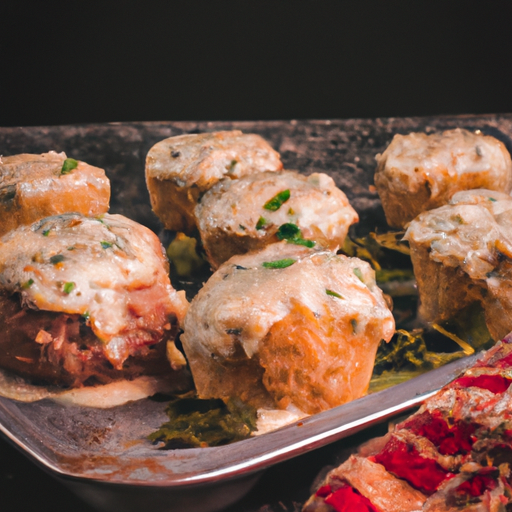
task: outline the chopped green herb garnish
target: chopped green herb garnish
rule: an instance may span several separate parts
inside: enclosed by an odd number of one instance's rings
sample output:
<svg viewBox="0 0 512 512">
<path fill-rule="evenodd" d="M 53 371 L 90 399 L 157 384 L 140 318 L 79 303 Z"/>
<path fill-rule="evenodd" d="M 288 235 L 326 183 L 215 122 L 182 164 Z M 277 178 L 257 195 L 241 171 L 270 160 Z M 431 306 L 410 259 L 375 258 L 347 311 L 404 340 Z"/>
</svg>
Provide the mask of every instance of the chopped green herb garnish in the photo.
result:
<svg viewBox="0 0 512 512">
<path fill-rule="evenodd" d="M 290 243 L 298 245 L 303 245 L 310 248 L 314 247 L 315 242 L 311 240 L 307 240 L 303 238 L 300 228 L 296 225 L 292 223 L 287 223 L 280 226 L 276 234 L 277 238 L 280 240 L 286 240 Z"/>
<path fill-rule="evenodd" d="M 31 287 L 33 285 L 34 281 L 31 277 L 30 279 L 21 285 L 22 290 L 23 289 L 27 289 Z"/>
<path fill-rule="evenodd" d="M 290 190 L 286 189 L 275 196 L 271 199 L 265 203 L 264 208 L 271 211 L 275 211 L 279 209 L 290 197 Z"/>
<path fill-rule="evenodd" d="M 256 225 L 256 229 L 259 230 L 260 230 L 265 227 L 268 223 L 267 219 L 266 219 L 263 217 L 261 215 Z"/>
<path fill-rule="evenodd" d="M 46 237 L 49 236 L 50 230 L 49 228 L 48 230 L 44 230 L 42 233 L 42 235 Z"/>
<path fill-rule="evenodd" d="M 287 223 L 280 226 L 276 234 L 279 239 L 282 240 L 284 239 L 289 240 L 298 237 L 303 237 L 300 228 L 296 225 L 292 223 Z"/>
<path fill-rule="evenodd" d="M 464 220 L 460 214 L 458 214 L 453 217 L 453 220 L 459 224 L 465 224 Z"/>
<path fill-rule="evenodd" d="M 71 251 L 75 250 L 75 247 L 74 246 L 70 246 L 66 249 L 69 251 Z"/>
<path fill-rule="evenodd" d="M 286 268 L 292 265 L 296 262 L 296 260 L 291 258 L 287 258 L 283 259 L 270 262 L 265 262 L 261 265 L 266 268 L 277 269 L 279 269 Z"/>
<path fill-rule="evenodd" d="M 238 162 L 237 160 L 232 160 L 228 166 L 226 166 L 228 173 L 233 171 Z"/>
<path fill-rule="evenodd" d="M 71 158 L 67 158 L 64 162 L 60 173 L 62 175 L 69 174 L 73 169 L 77 168 L 78 164 L 77 160 Z"/>
<path fill-rule="evenodd" d="M 357 276 L 360 281 L 364 283 L 365 282 L 363 276 L 363 274 L 360 268 L 357 267 L 353 269 L 353 273 Z"/>
<path fill-rule="evenodd" d="M 357 325 L 357 321 L 356 319 L 352 319 L 351 318 L 350 323 L 352 327 L 352 329 L 354 336 L 356 333 Z"/>
<path fill-rule="evenodd" d="M 498 200 L 494 199 L 496 198 L 490 197 L 487 199 L 492 202 L 496 202 Z"/>
<path fill-rule="evenodd" d="M 76 286 L 74 282 L 66 282 L 63 287 L 63 292 L 67 294 L 69 294 L 74 290 L 75 286 Z"/>
<path fill-rule="evenodd" d="M 326 294 L 340 299 L 344 299 L 344 297 L 336 292 L 333 291 L 329 289 L 326 289 Z"/>
<path fill-rule="evenodd" d="M 100 243 L 103 249 L 107 249 L 112 247 L 113 244 L 111 242 L 105 241 L 100 242 Z"/>
<path fill-rule="evenodd" d="M 58 254 L 53 256 L 49 258 L 50 263 L 51 263 L 55 265 L 64 261 L 65 257 L 61 254 Z"/>
<path fill-rule="evenodd" d="M 294 209 L 290 207 L 288 211 L 288 214 L 291 215 L 295 215 L 295 211 L 293 210 Z"/>
<path fill-rule="evenodd" d="M 246 227 L 240 224 L 239 223 L 239 228 L 244 231 L 246 230 Z"/>
<path fill-rule="evenodd" d="M 90 315 L 89 311 L 87 311 L 81 315 L 85 320 L 89 320 L 90 316 Z"/>
</svg>

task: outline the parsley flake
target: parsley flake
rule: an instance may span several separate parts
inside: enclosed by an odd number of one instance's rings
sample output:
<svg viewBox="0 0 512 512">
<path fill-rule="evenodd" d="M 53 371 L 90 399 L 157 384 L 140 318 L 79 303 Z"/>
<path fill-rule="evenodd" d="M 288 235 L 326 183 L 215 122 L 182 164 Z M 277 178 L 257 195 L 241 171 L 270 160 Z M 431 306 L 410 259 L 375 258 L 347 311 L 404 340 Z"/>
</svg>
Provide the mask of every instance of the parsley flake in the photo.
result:
<svg viewBox="0 0 512 512">
<path fill-rule="evenodd" d="M 288 243 L 292 243 L 298 245 L 303 245 L 310 248 L 314 247 L 315 243 L 314 241 L 304 239 L 301 232 L 300 228 L 296 225 L 292 223 L 287 223 L 280 226 L 276 234 L 277 238 L 280 240 L 287 240 Z"/>
<path fill-rule="evenodd" d="M 363 276 L 363 274 L 360 268 L 357 267 L 353 269 L 353 273 L 358 277 L 361 282 L 365 283 Z"/>
<path fill-rule="evenodd" d="M 290 190 L 286 189 L 275 196 L 271 199 L 265 203 L 264 208 L 271 211 L 275 211 L 279 209 L 290 197 Z"/>
<path fill-rule="evenodd" d="M 113 244 L 111 242 L 105 241 L 100 242 L 100 243 L 103 249 L 107 249 L 112 247 Z"/>
<path fill-rule="evenodd" d="M 66 282 L 63 287 L 63 292 L 67 294 L 69 294 L 74 290 L 75 286 L 76 286 L 74 282 Z"/>
<path fill-rule="evenodd" d="M 327 295 L 335 297 L 340 299 L 344 299 L 344 297 L 336 292 L 333 291 L 329 289 L 326 289 L 325 291 Z"/>
<path fill-rule="evenodd" d="M 22 290 L 23 289 L 27 289 L 31 287 L 33 285 L 34 281 L 31 277 L 30 279 L 21 285 Z"/>
<path fill-rule="evenodd" d="M 256 229 L 259 230 L 263 229 L 268 223 L 267 219 L 266 219 L 263 217 L 261 215 L 256 225 Z"/>
<path fill-rule="evenodd" d="M 70 158 L 66 158 L 64 162 L 60 172 L 61 175 L 65 175 L 68 174 L 78 166 L 78 161 L 74 159 Z"/>
<path fill-rule="evenodd" d="M 46 229 L 48 230 L 44 230 L 42 233 L 43 236 L 48 237 L 50 232 L 50 229 Z"/>
<path fill-rule="evenodd" d="M 61 262 L 64 261 L 65 257 L 61 254 L 59 254 L 52 256 L 49 260 L 52 264 L 56 265 Z"/>
<path fill-rule="evenodd" d="M 497 201 L 496 199 L 492 197 L 488 197 L 488 200 L 492 202 L 496 202 Z"/>
<path fill-rule="evenodd" d="M 291 258 L 287 258 L 283 259 L 269 262 L 263 262 L 262 266 L 266 268 L 277 269 L 281 269 L 286 268 L 292 265 L 296 262 L 296 260 Z"/>
</svg>

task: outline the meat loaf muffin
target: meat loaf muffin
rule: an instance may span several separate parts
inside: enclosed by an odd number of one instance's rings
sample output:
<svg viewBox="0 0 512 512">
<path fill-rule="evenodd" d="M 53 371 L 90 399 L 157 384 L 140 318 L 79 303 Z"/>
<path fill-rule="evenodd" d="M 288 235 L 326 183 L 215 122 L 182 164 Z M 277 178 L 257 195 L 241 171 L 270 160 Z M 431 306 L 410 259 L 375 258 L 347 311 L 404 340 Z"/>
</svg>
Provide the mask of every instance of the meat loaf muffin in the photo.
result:
<svg viewBox="0 0 512 512">
<path fill-rule="evenodd" d="M 181 340 L 190 365 L 199 396 L 222 398 L 237 397 L 258 407 L 293 409 L 309 414 L 325 410 L 362 396 L 367 389 L 372 372 L 377 348 L 382 339 L 389 340 L 394 332 L 394 320 L 381 291 L 376 285 L 374 273 L 368 264 L 360 260 L 284 242 L 269 245 L 261 251 L 232 257 L 215 272 L 193 300 L 186 316 Z"/>
<path fill-rule="evenodd" d="M 504 144 L 493 137 L 461 129 L 456 129 L 429 135 L 422 133 L 411 133 L 407 135 L 395 135 L 391 143 L 384 152 L 376 157 L 378 165 L 375 175 L 375 185 L 380 196 L 388 224 L 396 228 L 402 228 L 420 213 L 446 204 L 455 192 L 463 190 L 483 188 L 508 193 L 512 190 L 512 160 Z"/>
<path fill-rule="evenodd" d="M 282 166 L 279 155 L 263 138 L 255 134 L 244 134 L 239 130 L 208 133 L 180 135 L 160 141 L 151 148 L 146 159 L 146 180 L 153 210 L 160 219 L 166 229 L 191 234 L 195 229 L 194 209 L 200 196 L 224 176 L 233 179 L 256 172 L 281 170 Z"/>
<path fill-rule="evenodd" d="M 20 225 L 26 225 L 48 216 L 71 212 L 75 212 L 91 216 L 99 215 L 108 211 L 110 195 L 110 183 L 105 174 L 104 170 L 67 157 L 65 153 L 48 152 L 40 155 L 26 154 L 0 157 L 0 236 Z"/>
<path fill-rule="evenodd" d="M 308 177 L 292 171 L 258 173 L 244 176 L 237 180 L 223 179 L 205 194 L 196 208 L 195 213 L 202 242 L 210 263 L 215 268 L 235 254 L 241 254 L 262 248 L 268 244 L 284 239 L 297 244 L 316 245 L 335 251 L 342 245 L 351 224 L 358 222 L 358 216 L 343 192 L 335 186 L 333 179 L 326 174 L 314 173 Z"/>
</svg>

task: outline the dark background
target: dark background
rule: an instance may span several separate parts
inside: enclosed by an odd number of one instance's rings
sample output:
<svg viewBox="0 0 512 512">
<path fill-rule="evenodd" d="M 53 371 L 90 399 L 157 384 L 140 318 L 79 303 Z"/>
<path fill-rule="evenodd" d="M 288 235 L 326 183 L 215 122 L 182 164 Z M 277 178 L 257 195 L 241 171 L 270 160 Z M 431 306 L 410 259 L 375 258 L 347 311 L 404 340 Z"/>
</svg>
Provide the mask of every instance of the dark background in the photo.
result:
<svg viewBox="0 0 512 512">
<path fill-rule="evenodd" d="M 328 0 L 148 1 L 135 0 L 71 2 L 6 0 L 0 3 L 0 126 L 48 125 L 126 121 L 235 120 L 362 118 L 512 112 L 512 4 L 509 0 L 486 2 L 422 0 Z M 0 436 L 0 509 L 9 512 L 60 512 L 93 510 L 23 457 Z M 287 470 L 286 465 L 269 474 L 252 496 L 273 485 L 275 500 L 286 498 L 286 483 L 278 483 Z M 304 473 L 304 487 L 309 486 L 313 474 Z"/>
<path fill-rule="evenodd" d="M 511 23 L 512 6 L 509 0 L 488 2 L 421 0 L 344 0 L 159 1 L 93 1 L 35 1 L 7 1 L 0 3 L 0 126 L 65 124 L 122 121 L 239 120 L 373 117 L 512 112 Z"/>
</svg>

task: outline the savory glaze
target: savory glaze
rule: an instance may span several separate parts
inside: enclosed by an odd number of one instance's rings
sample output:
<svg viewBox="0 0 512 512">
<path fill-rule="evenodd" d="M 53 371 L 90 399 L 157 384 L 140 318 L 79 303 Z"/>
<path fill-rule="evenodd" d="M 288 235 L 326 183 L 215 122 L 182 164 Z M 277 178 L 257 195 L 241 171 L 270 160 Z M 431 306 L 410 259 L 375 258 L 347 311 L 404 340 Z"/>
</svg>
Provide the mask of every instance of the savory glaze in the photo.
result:
<svg viewBox="0 0 512 512">
<path fill-rule="evenodd" d="M 166 229 L 190 233 L 195 229 L 196 224 L 193 211 L 201 195 L 224 177 L 234 179 L 256 172 L 281 170 L 282 166 L 279 155 L 263 138 L 255 134 L 244 134 L 238 130 L 208 133 L 179 135 L 160 141 L 151 148 L 146 159 L 146 180 L 153 210 L 160 219 Z"/>
<path fill-rule="evenodd" d="M 342 245 L 351 224 L 358 222 L 358 215 L 351 206 L 345 194 L 335 186 L 334 180 L 328 175 L 320 173 L 305 176 L 293 171 L 253 173 L 236 180 L 224 179 L 219 182 L 205 194 L 195 209 L 198 227 L 202 242 L 210 263 L 215 268 L 232 256 L 263 248 L 267 244 L 278 241 L 280 236 L 285 237 L 305 239 L 319 246 L 335 251 Z M 290 232 L 280 232 L 286 228 L 294 230 Z"/>
<path fill-rule="evenodd" d="M 110 195 L 110 183 L 103 170 L 83 162 L 67 158 L 65 153 L 48 152 L 40 155 L 26 154 L 0 157 L 0 237 L 20 225 L 26 225 L 48 216 L 71 212 L 75 212 L 90 216 L 99 215 L 108 211 Z"/>
<path fill-rule="evenodd" d="M 375 175 L 375 184 L 382 202 L 388 224 L 393 227 L 402 228 L 420 213 L 446 204 L 454 193 L 462 190 L 483 188 L 508 193 L 512 188 L 512 160 L 504 144 L 492 137 L 462 129 L 455 129 L 429 135 L 423 133 L 397 134 L 384 152 L 376 157 L 378 165 Z"/>
<path fill-rule="evenodd" d="M 366 391 L 373 368 L 375 353 L 381 339 L 389 340 L 394 332 L 394 321 L 381 292 L 376 285 L 373 270 L 363 261 L 284 242 L 268 245 L 261 251 L 233 257 L 217 270 L 193 300 L 184 322 L 184 332 L 181 337 L 199 395 L 203 397 L 238 397 L 257 406 L 299 409 L 306 413 L 315 413 L 359 397 Z"/>
</svg>

